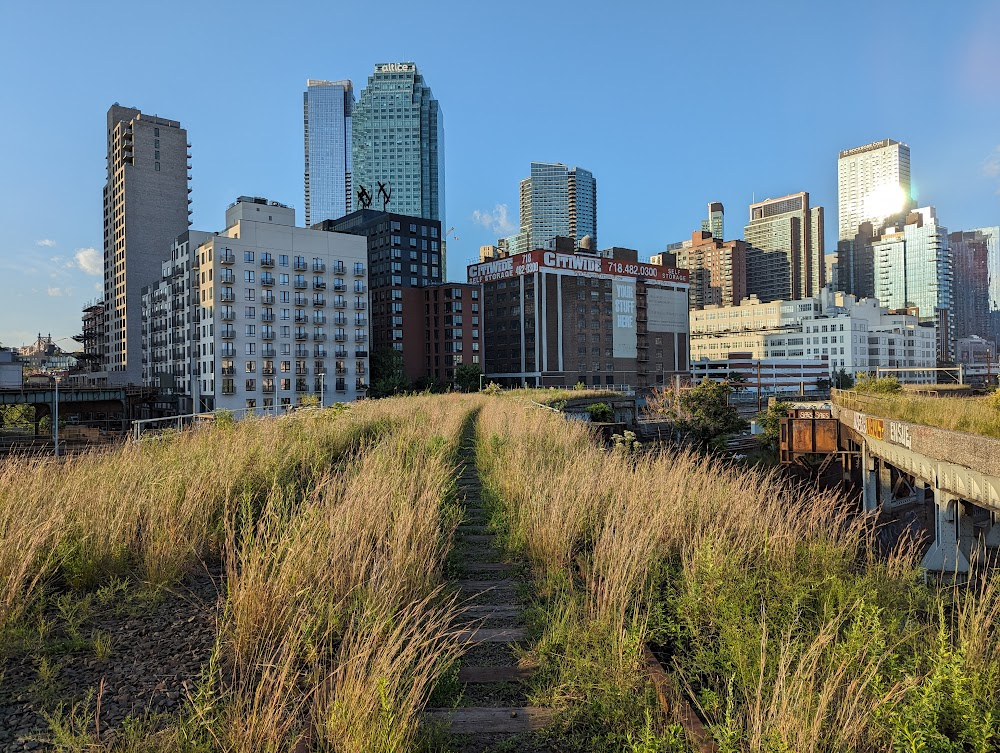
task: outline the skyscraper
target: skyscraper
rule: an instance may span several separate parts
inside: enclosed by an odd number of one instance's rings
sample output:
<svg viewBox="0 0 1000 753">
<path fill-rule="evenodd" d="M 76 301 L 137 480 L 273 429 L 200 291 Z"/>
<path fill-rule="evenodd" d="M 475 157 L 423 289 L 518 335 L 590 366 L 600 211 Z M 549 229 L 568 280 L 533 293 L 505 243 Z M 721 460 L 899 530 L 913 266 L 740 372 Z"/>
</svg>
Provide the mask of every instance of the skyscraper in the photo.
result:
<svg viewBox="0 0 1000 753">
<path fill-rule="evenodd" d="M 170 257 L 173 241 L 189 227 L 189 159 L 187 134 L 179 122 L 143 114 L 139 110 L 114 104 L 107 113 L 107 179 L 103 196 L 104 218 L 104 283 L 105 317 L 104 342 L 100 350 L 102 372 L 111 383 L 141 383 L 142 326 L 141 320 L 142 288 L 157 282 L 161 275 L 161 263 Z"/>
<path fill-rule="evenodd" d="M 537 249 L 552 249 L 557 236 L 573 238 L 577 245 L 586 236 L 593 238 L 593 247 L 597 248 L 596 217 L 596 182 L 591 172 L 579 167 L 569 167 L 560 163 L 531 162 L 531 176 L 520 181 L 520 232 L 505 239 L 510 254 L 515 254 Z"/>
<path fill-rule="evenodd" d="M 377 64 L 353 110 L 352 136 L 353 183 L 355 194 L 363 188 L 372 196 L 371 208 L 398 214 L 445 222 L 445 173 L 443 112 L 414 62 Z M 355 209 L 366 208 L 354 201 Z"/>
<path fill-rule="evenodd" d="M 701 225 L 702 231 L 711 233 L 713 237 L 719 240 L 724 240 L 724 208 L 722 202 L 712 202 L 708 204 L 708 215 L 706 219 L 702 220 Z"/>
<path fill-rule="evenodd" d="M 1000 341 L 1000 227 L 995 226 L 951 233 L 949 239 L 954 265 L 954 316 L 956 340 L 977 335 L 989 340 Z"/>
<path fill-rule="evenodd" d="M 303 97 L 305 167 L 304 172 L 305 226 L 327 219 L 337 219 L 351 212 L 353 206 L 352 163 L 352 113 L 355 101 L 352 82 L 348 80 L 334 81 L 315 80 L 309 79 Z"/>
<path fill-rule="evenodd" d="M 756 203 L 750 206 L 750 222 L 745 228 L 745 240 L 748 246 L 766 252 L 780 252 L 786 255 L 786 260 L 774 268 L 788 268 L 788 279 L 782 285 L 787 285 L 787 295 L 777 297 L 791 300 L 816 296 L 825 284 L 824 235 L 823 228 L 824 220 L 823 207 L 809 207 L 809 192 L 800 192 L 795 194 Z M 750 294 L 759 293 L 755 290 L 749 289 Z M 769 298 L 778 292 L 776 287 Z"/>
<path fill-rule="evenodd" d="M 861 223 L 868 221 L 878 229 L 886 217 L 911 209 L 910 149 L 907 145 L 891 139 L 885 139 L 880 141 L 839 152 L 838 162 L 838 204 L 839 240 L 853 240 Z"/>
<path fill-rule="evenodd" d="M 953 283 L 953 263 L 947 229 L 938 223 L 934 206 L 917 209 L 907 215 L 904 224 L 887 227 L 879 238 L 873 241 L 875 268 L 875 297 L 890 310 L 915 310 L 922 323 L 932 324 L 937 327 L 939 361 L 951 360 L 954 340 Z"/>
</svg>

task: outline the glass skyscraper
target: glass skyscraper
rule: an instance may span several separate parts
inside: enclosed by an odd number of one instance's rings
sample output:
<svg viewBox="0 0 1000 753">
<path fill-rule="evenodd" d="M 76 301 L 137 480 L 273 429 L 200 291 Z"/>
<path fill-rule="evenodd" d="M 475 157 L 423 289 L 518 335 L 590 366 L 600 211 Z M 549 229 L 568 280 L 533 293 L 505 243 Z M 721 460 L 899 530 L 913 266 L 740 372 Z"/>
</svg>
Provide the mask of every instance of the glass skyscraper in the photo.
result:
<svg viewBox="0 0 1000 753">
<path fill-rule="evenodd" d="M 307 227 L 327 219 L 339 219 L 352 211 L 352 112 L 354 105 L 353 85 L 350 80 L 337 81 L 307 80 L 307 89 L 303 96 L 305 170 L 304 168 L 305 222 Z"/>
<path fill-rule="evenodd" d="M 371 196 L 371 208 L 400 214 L 445 222 L 445 196 L 443 115 L 440 106 L 413 62 L 377 64 L 353 110 L 352 154 L 355 192 L 365 189 Z M 385 188 L 385 194 L 380 193 L 380 182 Z M 386 194 L 390 197 L 387 205 L 383 202 Z M 355 207 L 360 208 L 355 195 Z"/>
<path fill-rule="evenodd" d="M 863 222 L 871 222 L 877 229 L 886 218 L 898 213 L 907 211 L 913 206 L 911 198 L 910 151 L 907 145 L 891 139 L 886 139 L 839 152 L 838 161 L 838 204 L 839 240 L 853 240 Z"/>
<path fill-rule="evenodd" d="M 873 241 L 875 272 L 875 296 L 881 304 L 891 310 L 914 309 L 922 322 L 935 324 L 938 331 L 938 358 L 943 361 L 952 359 L 954 326 L 953 297 L 953 261 L 947 229 L 938 223 L 934 207 L 925 207 L 914 210 L 906 218 L 904 225 L 884 228 L 880 239 Z"/>
<path fill-rule="evenodd" d="M 569 167 L 560 163 L 531 162 L 531 176 L 520 182 L 520 231 L 504 240 L 510 253 L 514 254 L 535 249 L 553 249 L 556 236 L 571 237 L 578 244 L 585 235 L 593 239 L 592 247 L 597 249 L 596 216 L 596 182 L 591 172 L 578 167 Z"/>
</svg>

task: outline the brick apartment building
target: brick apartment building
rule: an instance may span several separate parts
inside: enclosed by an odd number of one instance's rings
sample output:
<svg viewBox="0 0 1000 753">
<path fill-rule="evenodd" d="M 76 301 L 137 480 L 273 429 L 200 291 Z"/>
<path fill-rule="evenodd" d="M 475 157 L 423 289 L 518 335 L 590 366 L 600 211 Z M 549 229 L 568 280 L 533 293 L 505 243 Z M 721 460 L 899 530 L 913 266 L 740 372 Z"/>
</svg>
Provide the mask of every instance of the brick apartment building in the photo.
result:
<svg viewBox="0 0 1000 753">
<path fill-rule="evenodd" d="M 478 284 L 456 283 L 444 283 L 421 288 L 409 288 L 403 290 L 403 343 L 404 367 L 407 377 L 416 384 L 422 380 L 433 380 L 444 386 L 455 385 L 455 370 L 464 363 L 477 365 L 482 369 L 482 339 L 480 321 L 481 290 Z"/>
<path fill-rule="evenodd" d="M 675 373 L 688 374 L 688 271 L 678 268 L 638 263 L 636 250 L 617 248 L 598 253 L 576 249 L 559 238 L 554 251 L 536 250 L 468 266 L 468 283 L 482 285 L 485 370 L 488 379 L 506 385 L 571 386 L 577 384 L 646 386 L 667 383 Z"/>
</svg>

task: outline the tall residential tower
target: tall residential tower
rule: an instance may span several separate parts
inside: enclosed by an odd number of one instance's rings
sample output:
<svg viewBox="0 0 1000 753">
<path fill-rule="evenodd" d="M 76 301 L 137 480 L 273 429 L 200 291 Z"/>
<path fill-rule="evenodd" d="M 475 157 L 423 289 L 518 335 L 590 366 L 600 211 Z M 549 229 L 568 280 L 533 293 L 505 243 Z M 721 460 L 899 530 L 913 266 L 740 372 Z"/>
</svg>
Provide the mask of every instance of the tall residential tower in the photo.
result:
<svg viewBox="0 0 1000 753">
<path fill-rule="evenodd" d="M 750 294 L 759 294 L 762 300 L 781 299 L 798 299 L 816 296 L 825 285 L 824 234 L 824 216 L 822 207 L 810 207 L 808 192 L 799 193 L 752 204 L 750 208 L 750 220 L 744 235 L 747 245 L 762 252 L 779 253 L 785 256 L 781 263 L 772 265 L 780 278 L 767 281 L 768 296 L 760 295 L 765 291 L 749 289 Z M 787 291 L 786 295 L 777 295 L 779 288 Z"/>
<path fill-rule="evenodd" d="M 139 110 L 114 104 L 107 113 L 107 179 L 103 195 L 104 217 L 104 298 L 105 304 L 104 341 L 99 347 L 102 376 L 110 383 L 141 383 L 142 331 L 141 312 L 143 287 L 160 280 L 162 263 L 170 257 L 173 241 L 189 227 L 189 147 L 186 130 L 176 121 L 143 114 Z"/>
<path fill-rule="evenodd" d="M 912 208 L 910 169 L 910 151 L 907 145 L 891 139 L 885 139 L 876 142 L 839 152 L 838 165 L 838 206 L 839 240 L 853 240 L 863 222 L 870 222 L 878 230 L 886 218 Z"/>
<path fill-rule="evenodd" d="M 352 139 L 353 181 L 355 196 L 363 189 L 372 197 L 371 208 L 398 214 L 445 222 L 445 176 L 443 112 L 414 62 L 377 64 L 353 110 Z M 312 223 L 323 220 L 313 213 Z M 355 209 L 366 209 L 355 200 Z"/>
<path fill-rule="evenodd" d="M 520 232 L 505 239 L 509 253 L 514 254 L 537 249 L 552 249 L 557 237 L 570 237 L 577 245 L 586 236 L 591 236 L 593 249 L 597 247 L 596 217 L 596 182 L 591 172 L 579 167 L 569 167 L 560 163 L 531 162 L 531 175 L 520 182 Z"/>
<path fill-rule="evenodd" d="M 305 225 L 309 225 L 328 219 L 337 219 L 350 213 L 353 207 L 352 162 L 352 112 L 355 102 L 352 82 L 348 80 L 336 81 L 310 80 L 303 95 Z"/>
</svg>

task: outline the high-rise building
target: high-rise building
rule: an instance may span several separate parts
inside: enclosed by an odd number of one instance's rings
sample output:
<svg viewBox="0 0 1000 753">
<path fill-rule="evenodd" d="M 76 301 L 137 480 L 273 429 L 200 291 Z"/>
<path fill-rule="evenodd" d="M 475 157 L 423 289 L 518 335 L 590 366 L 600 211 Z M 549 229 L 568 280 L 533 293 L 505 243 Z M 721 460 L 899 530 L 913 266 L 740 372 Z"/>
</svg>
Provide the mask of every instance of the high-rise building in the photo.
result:
<svg viewBox="0 0 1000 753">
<path fill-rule="evenodd" d="M 356 198 L 363 189 L 371 198 L 371 209 L 388 211 L 396 214 L 445 222 L 445 162 L 443 112 L 414 62 L 378 64 L 353 109 L 352 134 L 353 183 L 356 209 L 366 209 Z"/>
<path fill-rule="evenodd" d="M 510 254 L 518 254 L 537 249 L 553 249 L 556 237 L 569 237 L 578 245 L 588 235 L 596 249 L 597 239 L 597 195 L 596 182 L 591 172 L 582 168 L 553 163 L 531 162 L 531 175 L 520 182 L 520 231 L 505 239 Z"/>
<path fill-rule="evenodd" d="M 875 297 L 890 310 L 905 310 L 916 313 L 922 323 L 930 323 L 937 327 L 939 361 L 949 361 L 953 359 L 954 327 L 954 312 L 953 263 L 947 229 L 938 223 L 934 206 L 915 209 L 907 215 L 904 224 L 887 227 L 873 243 L 875 270 Z"/>
<path fill-rule="evenodd" d="M 871 222 L 877 229 L 886 218 L 912 208 L 910 168 L 910 151 L 907 145 L 891 139 L 879 141 L 839 152 L 838 165 L 838 208 L 839 240 L 852 240 L 863 222 Z"/>
<path fill-rule="evenodd" d="M 140 110 L 115 104 L 107 112 L 107 181 L 104 188 L 104 342 L 100 345 L 101 379 L 114 383 L 140 383 L 142 378 L 141 310 L 142 288 L 158 280 L 174 239 L 189 227 L 189 147 L 186 130 L 176 121 L 143 114 Z"/>
<path fill-rule="evenodd" d="M 708 204 L 708 214 L 707 218 L 702 220 L 701 225 L 701 230 L 711 233 L 713 237 L 724 241 L 724 208 L 722 202 L 712 202 Z"/>
<path fill-rule="evenodd" d="M 639 264 L 636 250 L 619 248 L 598 254 L 578 250 L 571 239 L 560 238 L 554 250 L 533 250 L 526 254 L 500 258 L 468 266 L 468 282 L 482 287 L 485 361 L 487 378 L 507 385 L 572 386 L 577 384 L 650 386 L 669 383 L 675 374 L 688 372 L 688 272 L 676 268 Z"/>
<path fill-rule="evenodd" d="M 750 222 L 745 228 L 744 238 L 748 246 L 767 252 L 780 252 L 785 255 L 789 275 L 786 281 L 788 293 L 777 297 L 787 299 L 796 299 L 814 296 L 825 286 L 824 233 L 823 207 L 810 207 L 808 192 L 799 193 L 755 203 L 750 206 Z"/>
<path fill-rule="evenodd" d="M 677 268 L 684 269 L 690 273 L 689 305 L 692 310 L 711 305 L 736 306 L 747 294 L 747 244 L 742 241 L 723 241 L 710 235 L 707 231 L 695 231 L 690 241 L 685 241 L 673 254 Z M 659 255 L 659 261 L 669 261 L 669 256 Z"/>
<path fill-rule="evenodd" d="M 305 225 L 309 226 L 326 219 L 337 219 L 351 212 L 353 204 L 352 162 L 352 113 L 355 101 L 352 82 L 348 80 L 330 81 L 309 79 L 303 96 Z"/>
<path fill-rule="evenodd" d="M 390 348 L 405 352 L 407 346 L 414 347 L 409 328 L 404 327 L 404 318 L 410 317 L 412 323 L 423 320 L 424 309 L 405 311 L 404 289 L 440 284 L 444 278 L 444 253 L 440 221 L 367 209 L 361 209 L 337 220 L 327 220 L 313 226 L 315 229 L 366 236 L 370 276 L 371 334 L 373 353 Z"/>
<path fill-rule="evenodd" d="M 1000 246 L 1000 226 L 953 232 L 949 236 L 954 268 L 954 323 L 956 340 L 976 336 L 991 340 L 1000 340 Z"/>
<path fill-rule="evenodd" d="M 322 396 L 325 403 L 350 401 L 365 395 L 368 383 L 369 338 L 366 241 L 353 235 L 295 227 L 295 209 L 262 198 L 241 196 L 226 211 L 226 230 L 219 233 L 184 233 L 172 246 L 171 258 L 163 263 L 161 280 L 147 288 L 143 297 L 143 321 L 147 367 L 145 382 L 175 396 L 180 406 L 192 405 L 199 410 L 220 409 L 273 412 L 295 405 L 306 395 Z"/>
</svg>

